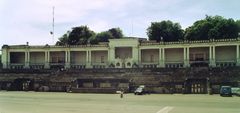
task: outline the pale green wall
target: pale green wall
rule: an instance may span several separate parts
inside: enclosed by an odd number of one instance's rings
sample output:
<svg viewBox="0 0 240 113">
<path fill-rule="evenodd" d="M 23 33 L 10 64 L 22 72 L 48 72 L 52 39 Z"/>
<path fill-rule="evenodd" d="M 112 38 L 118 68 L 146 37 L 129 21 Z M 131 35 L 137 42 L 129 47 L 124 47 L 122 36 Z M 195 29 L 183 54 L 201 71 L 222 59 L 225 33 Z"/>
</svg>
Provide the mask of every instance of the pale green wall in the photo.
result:
<svg viewBox="0 0 240 113">
<path fill-rule="evenodd" d="M 216 56 L 215 54 L 216 58 L 216 62 L 219 61 L 235 61 L 236 59 L 236 47 L 234 46 L 226 46 L 222 47 L 224 46 L 218 46 L 220 47 L 216 47 Z"/>
<path fill-rule="evenodd" d="M 77 63 L 75 64 L 82 63 L 86 63 L 86 51 L 71 51 L 70 55 L 71 53 L 70 57 L 71 55 L 71 60 L 70 58 L 71 62 L 72 63 Z"/>
<path fill-rule="evenodd" d="M 125 59 L 126 58 L 132 58 L 132 47 L 118 47 L 116 48 L 115 49 L 115 58 Z"/>
<path fill-rule="evenodd" d="M 170 49 L 165 49 L 165 60 L 166 64 L 168 62 L 183 62 L 184 60 L 183 52 L 183 48 L 172 48 Z"/>
<path fill-rule="evenodd" d="M 25 53 L 23 52 L 11 52 L 10 55 L 10 62 L 13 63 L 20 63 L 24 64 L 25 62 Z"/>
<path fill-rule="evenodd" d="M 43 52 L 30 52 L 30 63 L 45 63 L 45 53 Z"/>
<path fill-rule="evenodd" d="M 209 48 L 207 47 L 203 47 L 201 48 L 189 48 L 189 50 L 190 60 L 194 60 L 195 59 L 197 54 L 203 54 L 204 56 L 204 60 L 209 60 Z M 193 59 L 191 59 L 191 54 L 192 56 Z"/>
<path fill-rule="evenodd" d="M 143 63 L 147 63 L 151 62 L 151 56 L 153 56 L 153 62 L 158 63 L 159 59 L 159 49 L 145 49 L 141 50 L 141 62 Z"/>
<path fill-rule="evenodd" d="M 57 63 L 64 63 L 65 61 L 65 52 L 61 51 L 57 52 L 50 52 L 50 62 Z"/>
<path fill-rule="evenodd" d="M 91 59 L 92 63 L 101 63 L 101 58 L 103 55 L 104 60 L 103 58 L 104 63 L 107 63 L 108 57 L 108 52 L 106 51 L 92 51 L 91 56 L 92 58 Z"/>
</svg>

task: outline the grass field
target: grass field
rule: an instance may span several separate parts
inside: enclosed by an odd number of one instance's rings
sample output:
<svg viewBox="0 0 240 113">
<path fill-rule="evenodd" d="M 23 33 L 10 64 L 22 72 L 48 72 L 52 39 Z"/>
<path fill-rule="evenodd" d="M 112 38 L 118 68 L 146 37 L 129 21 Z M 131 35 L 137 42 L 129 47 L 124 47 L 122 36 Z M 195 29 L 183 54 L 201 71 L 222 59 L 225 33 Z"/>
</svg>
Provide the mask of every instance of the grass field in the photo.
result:
<svg viewBox="0 0 240 113">
<path fill-rule="evenodd" d="M 148 95 L 136 96 L 132 94 L 125 94 L 123 99 L 121 99 L 119 94 L 92 94 L 70 93 L 66 93 L 32 92 L 8 92 L 2 91 L 0 94 L 0 113 L 240 113 L 240 97 L 221 97 L 218 95 L 183 95 L 179 94 L 175 95 L 155 94 Z"/>
</svg>

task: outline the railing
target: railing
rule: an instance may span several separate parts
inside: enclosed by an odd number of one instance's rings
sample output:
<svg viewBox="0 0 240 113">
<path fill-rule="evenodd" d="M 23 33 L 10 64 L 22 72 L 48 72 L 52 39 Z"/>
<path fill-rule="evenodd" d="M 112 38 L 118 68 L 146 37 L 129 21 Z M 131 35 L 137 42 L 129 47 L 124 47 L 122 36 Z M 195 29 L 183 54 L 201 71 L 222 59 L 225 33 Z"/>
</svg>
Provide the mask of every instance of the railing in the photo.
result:
<svg viewBox="0 0 240 113">
<path fill-rule="evenodd" d="M 8 66 L 10 66 L 10 69 L 23 69 L 24 67 L 24 63 L 12 63 Z"/>
<path fill-rule="evenodd" d="M 216 67 L 232 67 L 236 66 L 236 61 L 234 60 L 230 60 L 228 61 L 216 61 Z"/>
<path fill-rule="evenodd" d="M 44 69 L 44 63 L 30 63 L 29 67 L 30 65 L 30 69 Z"/>
<path fill-rule="evenodd" d="M 71 69 L 85 69 L 86 67 L 86 63 L 85 62 L 83 63 L 73 63 L 69 64 L 71 65 Z"/>
<path fill-rule="evenodd" d="M 165 67 L 168 68 L 180 68 L 184 67 L 184 63 L 182 62 L 177 62 L 171 61 L 173 62 L 165 62 Z"/>
<path fill-rule="evenodd" d="M 108 66 L 108 64 L 106 63 L 94 62 L 90 64 L 94 67 L 92 68 L 107 68 Z"/>
</svg>

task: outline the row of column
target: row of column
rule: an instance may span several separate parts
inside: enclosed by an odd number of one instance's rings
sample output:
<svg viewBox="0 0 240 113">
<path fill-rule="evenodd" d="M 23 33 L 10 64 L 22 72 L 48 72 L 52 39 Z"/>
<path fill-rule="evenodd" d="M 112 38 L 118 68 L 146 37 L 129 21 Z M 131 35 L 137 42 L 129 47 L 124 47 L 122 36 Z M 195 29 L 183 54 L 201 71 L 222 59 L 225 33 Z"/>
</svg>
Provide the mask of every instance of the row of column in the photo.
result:
<svg viewBox="0 0 240 113">
<path fill-rule="evenodd" d="M 210 46 L 209 49 L 209 66 L 211 67 L 215 67 L 216 65 L 216 56 L 215 46 Z M 137 47 L 133 47 L 132 50 L 133 61 L 140 64 L 141 62 L 141 49 L 140 49 Z M 3 49 L 2 52 L 3 55 L 2 56 L 3 68 L 7 68 L 8 66 L 8 62 L 10 62 L 10 53 L 6 50 L 8 49 Z M 165 49 L 163 48 L 159 48 L 159 67 L 165 67 Z M 184 67 L 190 67 L 189 56 L 189 47 L 185 47 L 184 49 L 183 47 L 184 58 Z M 108 53 L 108 61 L 110 62 L 114 62 L 115 58 L 115 49 L 114 47 L 110 47 Z M 66 50 L 65 53 L 65 68 L 70 68 L 70 60 L 71 60 L 70 50 Z M 49 67 L 50 69 L 50 52 L 51 51 L 47 50 L 45 52 L 45 61 L 44 68 L 48 69 Z M 26 49 L 25 54 L 25 61 L 24 68 L 29 68 L 30 64 L 30 53 L 28 49 Z M 87 50 L 86 53 L 86 66 L 87 68 L 91 68 L 91 50 Z M 236 63 L 239 67 L 240 63 L 239 46 L 240 45 L 237 45 L 236 48 Z"/>
</svg>

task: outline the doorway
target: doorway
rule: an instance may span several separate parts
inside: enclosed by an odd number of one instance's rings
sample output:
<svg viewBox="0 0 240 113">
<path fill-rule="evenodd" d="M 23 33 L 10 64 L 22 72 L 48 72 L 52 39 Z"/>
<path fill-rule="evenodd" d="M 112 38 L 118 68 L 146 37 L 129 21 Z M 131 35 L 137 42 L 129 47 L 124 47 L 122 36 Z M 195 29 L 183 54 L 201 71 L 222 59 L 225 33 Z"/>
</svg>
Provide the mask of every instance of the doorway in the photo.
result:
<svg viewBox="0 0 240 113">
<path fill-rule="evenodd" d="M 185 81 L 186 93 L 193 94 L 206 94 L 207 92 L 207 79 L 188 79 Z"/>
</svg>

